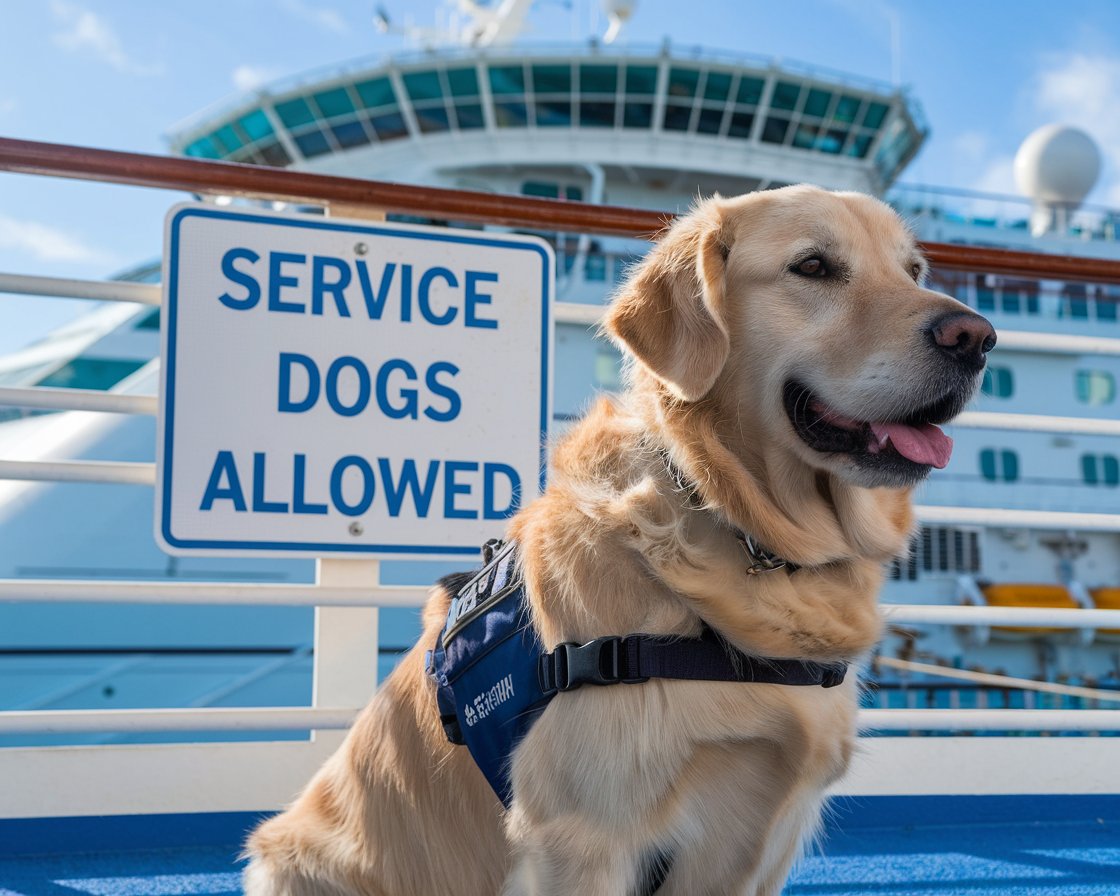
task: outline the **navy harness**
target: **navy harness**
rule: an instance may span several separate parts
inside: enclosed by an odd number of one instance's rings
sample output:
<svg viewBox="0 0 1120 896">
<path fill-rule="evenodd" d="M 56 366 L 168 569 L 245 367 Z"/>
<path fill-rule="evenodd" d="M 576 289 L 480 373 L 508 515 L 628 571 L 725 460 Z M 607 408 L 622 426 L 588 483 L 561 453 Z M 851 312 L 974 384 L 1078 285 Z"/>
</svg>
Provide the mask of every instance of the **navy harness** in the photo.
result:
<svg viewBox="0 0 1120 896">
<path fill-rule="evenodd" d="M 698 638 L 686 639 L 640 634 L 600 637 L 584 644 L 564 643 L 547 652 L 532 624 L 515 543 L 491 541 L 483 548 L 484 566 L 453 597 L 446 625 L 428 659 L 428 672 L 437 683 L 437 702 L 443 727 L 450 742 L 465 746 L 507 809 L 511 802 L 510 765 L 513 751 L 546 706 L 558 694 L 588 685 L 635 684 L 658 678 L 766 683 L 784 685 L 833 687 L 843 682 L 848 664 L 758 658 L 736 650 L 706 626 Z"/>
</svg>

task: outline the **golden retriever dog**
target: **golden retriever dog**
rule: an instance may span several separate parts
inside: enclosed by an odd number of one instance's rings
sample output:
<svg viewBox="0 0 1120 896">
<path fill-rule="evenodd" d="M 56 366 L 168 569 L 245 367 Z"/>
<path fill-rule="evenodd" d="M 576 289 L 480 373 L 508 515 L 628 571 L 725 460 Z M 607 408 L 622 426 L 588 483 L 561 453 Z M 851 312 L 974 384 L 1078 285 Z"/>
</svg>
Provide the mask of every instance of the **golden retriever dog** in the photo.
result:
<svg viewBox="0 0 1120 896">
<path fill-rule="evenodd" d="M 952 444 L 937 426 L 960 412 L 977 387 L 995 333 L 987 321 L 950 297 L 922 288 L 926 264 L 911 234 L 888 206 L 868 196 L 796 186 L 734 198 L 709 198 L 673 224 L 621 288 L 607 312 L 604 329 L 629 356 L 624 392 L 599 401 L 555 448 L 548 490 L 514 517 L 506 535 L 517 542 L 534 627 L 546 647 L 632 632 L 689 639 L 708 627 L 729 645 L 752 656 L 824 662 L 857 661 L 875 645 L 882 624 L 876 600 L 886 563 L 906 551 L 914 524 L 910 491 L 935 466 L 945 466 Z M 855 747 L 858 688 L 853 669 L 837 687 L 668 679 L 558 693 L 511 756 L 512 804 L 506 811 L 465 748 L 447 743 L 425 662 L 448 616 L 449 594 L 438 588 L 427 603 L 421 640 L 383 684 L 338 750 L 287 811 L 264 822 L 249 839 L 245 889 L 251 896 L 312 894 L 633 896 L 647 891 L 651 859 L 672 856 L 657 896 L 778 894 L 798 854 L 817 830 L 826 788 L 843 775 Z M 752 575 L 741 533 L 790 565 Z"/>
</svg>

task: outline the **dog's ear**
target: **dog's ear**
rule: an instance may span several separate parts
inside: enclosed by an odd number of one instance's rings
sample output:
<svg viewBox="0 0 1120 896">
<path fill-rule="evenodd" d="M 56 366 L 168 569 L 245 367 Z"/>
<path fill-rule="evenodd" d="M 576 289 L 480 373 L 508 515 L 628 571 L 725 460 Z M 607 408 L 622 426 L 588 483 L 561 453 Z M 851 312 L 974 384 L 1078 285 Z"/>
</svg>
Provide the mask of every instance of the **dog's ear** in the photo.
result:
<svg viewBox="0 0 1120 896">
<path fill-rule="evenodd" d="M 716 201 L 710 201 L 676 223 L 637 268 L 611 304 L 603 326 L 620 346 L 631 353 L 677 397 L 687 402 L 698 401 L 710 391 L 727 359 L 731 345 L 723 314 L 725 272 L 728 249 L 723 237 L 722 218 Z"/>
</svg>

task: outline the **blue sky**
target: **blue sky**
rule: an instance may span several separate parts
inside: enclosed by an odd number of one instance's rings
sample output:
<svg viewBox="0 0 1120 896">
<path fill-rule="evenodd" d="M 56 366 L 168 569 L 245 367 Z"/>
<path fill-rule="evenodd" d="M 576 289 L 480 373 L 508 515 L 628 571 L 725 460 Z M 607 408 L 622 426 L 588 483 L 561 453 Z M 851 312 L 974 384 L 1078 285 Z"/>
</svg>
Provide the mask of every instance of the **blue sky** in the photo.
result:
<svg viewBox="0 0 1120 896">
<path fill-rule="evenodd" d="M 1021 140 L 1034 128 L 1055 120 L 1079 125 L 1095 137 L 1104 153 L 1103 176 L 1088 201 L 1120 206 L 1120 2 L 1105 0 L 789 0 L 772 3 L 755 0 L 641 0 L 621 42 L 658 43 L 667 36 L 674 44 L 762 54 L 890 81 L 895 71 L 924 107 L 933 133 L 902 181 L 1014 193 L 1010 163 Z M 281 76 L 355 57 L 391 52 L 404 46 L 401 38 L 377 33 L 371 22 L 374 1 L 352 0 L 3 0 L 4 23 L 0 35 L 0 136 L 157 153 L 166 151 L 164 136 L 177 122 L 232 93 Z M 160 253 L 163 215 L 183 194 L 0 174 L 0 271 L 99 278 Z M 0 297 L 0 354 L 27 343 L 86 307 L 80 303 Z M 531 15 L 529 40 L 581 39 L 605 24 L 593 0 L 547 0 Z M 382 0 L 396 22 L 435 24 L 435 0 Z M 892 54 L 891 20 L 897 21 L 901 53 Z"/>
</svg>

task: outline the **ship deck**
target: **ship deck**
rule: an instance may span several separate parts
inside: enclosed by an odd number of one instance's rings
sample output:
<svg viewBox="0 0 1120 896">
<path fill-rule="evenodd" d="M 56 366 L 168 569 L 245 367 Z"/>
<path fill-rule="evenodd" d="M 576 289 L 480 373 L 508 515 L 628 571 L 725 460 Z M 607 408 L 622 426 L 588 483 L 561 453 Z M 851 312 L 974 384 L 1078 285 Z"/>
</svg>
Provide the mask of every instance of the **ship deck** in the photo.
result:
<svg viewBox="0 0 1120 896">
<path fill-rule="evenodd" d="M 1011 796 L 1007 797 L 881 797 L 843 798 L 834 804 L 822 843 L 795 871 L 783 893 L 787 896 L 912 896 L 917 893 L 944 896 L 1113 896 L 1120 891 L 1120 796 L 1055 797 Z M 246 829 L 260 817 L 246 812 L 200 815 L 132 816 L 109 818 L 7 820 L 0 822 L 0 896 L 160 896 L 240 893 L 239 845 Z"/>
</svg>

